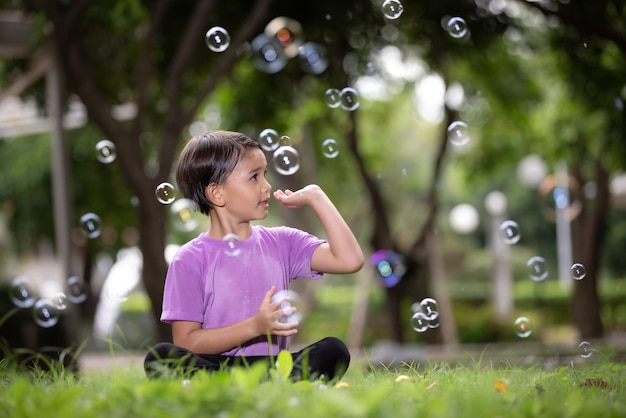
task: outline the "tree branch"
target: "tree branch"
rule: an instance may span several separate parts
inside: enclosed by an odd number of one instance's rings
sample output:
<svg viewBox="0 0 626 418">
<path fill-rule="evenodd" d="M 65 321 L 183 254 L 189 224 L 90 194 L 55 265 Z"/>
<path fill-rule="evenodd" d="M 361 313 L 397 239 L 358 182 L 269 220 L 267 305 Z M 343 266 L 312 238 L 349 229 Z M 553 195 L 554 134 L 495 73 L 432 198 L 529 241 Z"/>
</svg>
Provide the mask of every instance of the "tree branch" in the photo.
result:
<svg viewBox="0 0 626 418">
<path fill-rule="evenodd" d="M 261 24 L 265 19 L 269 10 L 269 6 L 273 0 L 259 0 L 248 16 L 242 23 L 236 37 L 234 37 L 229 48 L 222 55 L 222 59 L 217 62 L 215 69 L 205 84 L 200 90 L 194 102 L 186 111 L 186 117 L 192 118 L 205 100 L 208 95 L 212 92 L 220 78 L 229 73 L 237 59 L 239 47 L 246 41 L 252 38 L 257 32 Z"/>
<path fill-rule="evenodd" d="M 162 0 L 157 1 L 151 16 L 150 25 L 143 40 L 141 50 L 141 55 L 138 66 L 136 79 L 137 87 L 137 95 L 136 99 L 137 113 L 133 126 L 133 136 L 139 137 L 142 127 L 143 118 L 146 112 L 145 108 L 148 97 L 148 88 L 155 72 L 155 64 L 152 53 L 155 47 L 158 29 L 162 23 L 167 11 L 172 4 L 172 0 Z"/>
<path fill-rule="evenodd" d="M 190 106 L 185 109 L 179 107 L 171 109 L 167 116 L 166 137 L 162 143 L 159 155 L 159 166 L 163 173 L 168 172 L 172 162 L 171 156 L 175 151 L 181 127 L 189 123 L 193 118 L 202 104 L 206 101 L 207 96 L 212 92 L 221 78 L 229 74 L 237 59 L 239 46 L 256 34 L 260 26 L 266 17 L 272 0 L 259 0 L 241 25 L 241 29 L 231 41 L 229 48 L 221 55 L 221 59 L 216 63 L 215 67 L 207 81 L 199 90 Z M 181 67 L 174 73 L 180 82 L 186 69 L 187 61 L 185 68 Z M 197 31 L 192 35 L 199 38 Z"/>
<path fill-rule="evenodd" d="M 207 18 L 217 5 L 217 0 L 199 0 L 196 4 L 195 8 L 192 12 L 184 34 L 178 46 L 176 54 L 168 71 L 165 88 L 165 95 L 172 103 L 177 102 L 180 96 L 184 73 L 188 67 L 190 61 L 202 38 L 200 35 L 206 30 L 206 26 Z"/>
</svg>

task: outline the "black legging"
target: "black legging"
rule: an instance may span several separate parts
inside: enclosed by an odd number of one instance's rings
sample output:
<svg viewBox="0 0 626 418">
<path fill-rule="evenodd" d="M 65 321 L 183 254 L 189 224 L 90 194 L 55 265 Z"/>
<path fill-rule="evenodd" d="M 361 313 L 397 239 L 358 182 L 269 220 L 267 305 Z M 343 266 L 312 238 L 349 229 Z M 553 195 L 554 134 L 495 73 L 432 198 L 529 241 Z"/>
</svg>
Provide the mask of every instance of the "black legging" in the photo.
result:
<svg viewBox="0 0 626 418">
<path fill-rule="evenodd" d="M 234 356 L 195 354 L 186 349 L 170 343 L 159 343 L 151 348 L 144 361 L 144 367 L 146 374 L 150 379 L 162 376 L 172 370 L 179 370 L 193 373 L 198 370 L 216 371 L 235 366 L 245 366 L 261 361 L 267 362 L 268 368 L 272 366 L 271 362 L 273 357 L 269 356 Z M 313 380 L 322 379 L 328 381 L 341 378 L 349 366 L 350 354 L 345 344 L 340 340 L 334 337 L 327 337 L 297 352 L 291 354 L 294 360 L 294 366 L 290 376 L 291 380 L 300 380 L 304 379 Z"/>
</svg>

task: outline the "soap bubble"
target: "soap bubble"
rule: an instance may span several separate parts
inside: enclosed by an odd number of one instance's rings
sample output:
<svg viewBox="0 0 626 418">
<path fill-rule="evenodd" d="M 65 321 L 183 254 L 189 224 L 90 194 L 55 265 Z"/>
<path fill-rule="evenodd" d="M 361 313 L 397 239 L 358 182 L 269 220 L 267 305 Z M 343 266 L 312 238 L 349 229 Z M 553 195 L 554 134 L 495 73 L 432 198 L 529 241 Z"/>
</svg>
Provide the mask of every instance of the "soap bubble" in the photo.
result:
<svg viewBox="0 0 626 418">
<path fill-rule="evenodd" d="M 66 281 L 67 290 L 66 295 L 69 301 L 75 304 L 81 303 L 86 300 L 88 295 L 87 290 L 87 285 L 84 280 L 77 276 L 70 276 Z"/>
<path fill-rule="evenodd" d="M 271 300 L 274 303 L 280 302 L 279 308 L 283 310 L 283 315 L 277 321 L 281 323 L 301 322 L 304 312 L 300 296 L 295 292 L 291 290 L 281 290 L 274 294 Z"/>
<path fill-rule="evenodd" d="M 288 61 L 288 57 L 286 56 L 283 48 L 274 44 L 266 34 L 262 33 L 255 37 L 251 43 L 252 57 L 252 63 L 257 69 L 266 73 L 273 74 L 278 72 L 284 68 Z"/>
<path fill-rule="evenodd" d="M 432 298 L 424 298 L 420 303 L 420 309 L 425 315 L 429 320 L 437 318 L 439 315 L 439 308 L 438 304 L 436 300 Z"/>
<path fill-rule="evenodd" d="M 566 217 L 568 221 L 575 219 L 582 211 L 583 205 L 581 188 L 578 181 L 572 176 L 567 176 L 562 182 L 568 184 L 560 184 L 561 182 L 556 176 L 551 174 L 546 176 L 539 184 L 537 190 L 540 200 L 541 209 L 546 217 L 550 220 L 556 222 L 557 213 L 560 213 Z"/>
<path fill-rule="evenodd" d="M 468 126 L 465 122 L 461 121 L 454 121 L 448 126 L 447 131 L 447 138 L 449 142 L 456 146 L 462 146 L 467 144 L 470 140 L 470 136 L 468 130 Z"/>
<path fill-rule="evenodd" d="M 116 148 L 113 142 L 107 139 L 103 139 L 97 143 L 95 148 L 96 152 L 96 156 L 97 160 L 105 164 L 108 164 L 112 162 L 116 159 Z"/>
<path fill-rule="evenodd" d="M 526 265 L 529 272 L 529 276 L 532 280 L 537 282 L 545 280 L 548 276 L 547 264 L 544 258 L 539 256 L 533 256 L 527 261 Z"/>
<path fill-rule="evenodd" d="M 296 149 L 292 147 L 287 145 L 283 145 L 278 148 L 274 151 L 273 158 L 274 166 L 277 172 L 282 175 L 291 175 L 295 173 L 299 170 L 300 166 L 300 162 L 299 155 Z"/>
<path fill-rule="evenodd" d="M 437 328 L 440 326 L 439 317 L 440 319 L 439 315 L 438 315 L 431 318 L 427 318 L 428 322 L 428 327 L 432 329 Z"/>
<path fill-rule="evenodd" d="M 197 205 L 194 201 L 184 198 L 174 202 L 171 207 L 171 211 L 174 216 L 174 224 L 177 229 L 183 231 L 194 231 L 198 226 L 198 222 L 194 216 L 194 213 L 197 212 Z"/>
<path fill-rule="evenodd" d="M 10 298 L 14 305 L 20 308 L 27 308 L 31 307 L 35 304 L 36 298 L 32 284 L 27 276 L 18 276 L 13 279 L 11 283 L 10 292 Z"/>
<path fill-rule="evenodd" d="M 412 328 L 417 332 L 425 332 L 429 327 L 429 320 L 423 312 L 419 311 L 419 312 L 414 313 L 410 321 Z"/>
<path fill-rule="evenodd" d="M 377 276 L 380 283 L 385 287 L 389 288 L 397 285 L 405 273 L 406 271 L 405 260 L 402 255 L 390 250 L 376 250 L 370 257 L 370 262 L 376 269 Z"/>
<path fill-rule="evenodd" d="M 325 46 L 312 42 L 308 42 L 299 47 L 298 54 L 301 69 L 307 73 L 316 75 L 321 73 L 327 69 L 328 65 L 328 60 Z"/>
<path fill-rule="evenodd" d="M 174 186 L 167 182 L 163 182 L 156 187 L 155 192 L 156 197 L 159 202 L 163 204 L 170 204 L 176 199 L 176 195 Z"/>
<path fill-rule="evenodd" d="M 590 342 L 586 341 L 582 341 L 578 346 L 581 358 L 588 358 L 592 356 L 593 352 L 591 349 L 591 345 Z"/>
<path fill-rule="evenodd" d="M 68 298 L 66 294 L 62 292 L 57 292 L 51 299 L 52 302 L 55 308 L 60 311 L 67 309 L 69 303 L 68 302 Z"/>
<path fill-rule="evenodd" d="M 101 234 L 101 220 L 99 216 L 93 213 L 86 213 L 81 216 L 79 222 L 83 233 L 90 239 L 98 238 Z"/>
<path fill-rule="evenodd" d="M 278 46 L 288 58 L 293 58 L 298 54 L 299 48 L 302 44 L 303 32 L 301 24 L 295 20 L 284 16 L 280 16 L 271 20 L 266 26 L 264 30 L 264 33 L 273 44 Z"/>
<path fill-rule="evenodd" d="M 467 33 L 467 24 L 463 18 L 459 17 L 451 17 L 447 22 L 446 29 L 450 36 L 454 38 L 463 38 Z"/>
<path fill-rule="evenodd" d="M 337 142 L 335 139 L 329 138 L 323 141 L 322 145 L 322 149 L 323 155 L 327 158 L 334 158 L 338 156 L 339 154 L 339 150 L 337 146 Z"/>
<path fill-rule="evenodd" d="M 517 318 L 514 322 L 513 327 L 515 332 L 517 336 L 521 338 L 525 338 L 529 337 L 532 333 L 532 329 L 530 320 L 526 317 L 522 316 Z"/>
<path fill-rule="evenodd" d="M 291 145 L 291 139 L 290 137 L 286 135 L 282 135 L 280 138 L 279 142 L 281 146 L 287 146 Z"/>
<path fill-rule="evenodd" d="M 340 93 L 340 104 L 343 109 L 349 111 L 354 111 L 359 107 L 360 103 L 359 95 L 355 89 L 351 87 L 347 87 L 342 89 Z"/>
<path fill-rule="evenodd" d="M 268 128 L 260 132 L 259 137 L 259 141 L 262 148 L 266 151 L 272 151 L 276 150 L 279 146 L 279 135 L 277 131 L 273 129 Z"/>
<path fill-rule="evenodd" d="M 586 270 L 584 266 L 580 263 L 575 263 L 571 266 L 570 270 L 571 276 L 574 280 L 581 280 L 585 278 L 586 274 Z"/>
<path fill-rule="evenodd" d="M 336 108 L 340 106 L 341 104 L 341 93 L 338 89 L 334 88 L 330 88 L 325 91 L 324 96 L 324 100 L 328 107 L 332 108 Z"/>
<path fill-rule="evenodd" d="M 516 221 L 510 220 L 506 220 L 501 224 L 499 228 L 500 234 L 503 239 L 505 243 L 510 245 L 515 244 L 520 240 L 521 236 L 519 226 Z"/>
<path fill-rule="evenodd" d="M 210 50 L 214 52 L 223 52 L 229 47 L 230 43 L 230 36 L 226 29 L 222 27 L 218 26 L 214 26 L 207 31 L 205 37 L 205 41 Z"/>
<path fill-rule="evenodd" d="M 241 246 L 240 239 L 238 235 L 233 233 L 227 233 L 222 239 L 226 244 L 225 254 L 231 256 L 238 256 L 241 252 Z"/>
<path fill-rule="evenodd" d="M 51 301 L 47 299 L 38 299 L 32 308 L 32 311 L 35 322 L 40 326 L 44 328 L 49 328 L 54 326 L 58 323 L 59 317 L 59 313 Z"/>
<path fill-rule="evenodd" d="M 398 0 L 385 0 L 382 5 L 382 10 L 383 14 L 387 19 L 394 20 L 399 18 L 402 14 L 404 9 L 402 3 Z"/>
</svg>

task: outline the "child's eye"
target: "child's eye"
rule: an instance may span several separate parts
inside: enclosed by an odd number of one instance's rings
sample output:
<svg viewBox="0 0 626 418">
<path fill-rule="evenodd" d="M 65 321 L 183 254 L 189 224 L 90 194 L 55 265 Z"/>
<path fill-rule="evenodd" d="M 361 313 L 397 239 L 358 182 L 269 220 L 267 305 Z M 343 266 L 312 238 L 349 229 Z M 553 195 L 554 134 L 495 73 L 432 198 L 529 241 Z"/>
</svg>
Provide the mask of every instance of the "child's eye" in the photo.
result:
<svg viewBox="0 0 626 418">
<path fill-rule="evenodd" d="M 251 179 L 251 180 L 256 181 L 258 177 L 258 175 L 256 174 L 252 176 Z"/>
</svg>

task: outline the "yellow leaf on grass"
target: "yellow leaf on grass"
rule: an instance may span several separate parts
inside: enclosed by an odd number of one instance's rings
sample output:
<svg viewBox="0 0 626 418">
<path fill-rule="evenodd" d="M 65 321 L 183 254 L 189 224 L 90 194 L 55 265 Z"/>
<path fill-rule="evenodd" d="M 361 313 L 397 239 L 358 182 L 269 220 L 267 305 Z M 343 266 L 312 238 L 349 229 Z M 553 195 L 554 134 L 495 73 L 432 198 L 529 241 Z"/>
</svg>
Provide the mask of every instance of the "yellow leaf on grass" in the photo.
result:
<svg viewBox="0 0 626 418">
<path fill-rule="evenodd" d="M 499 380 L 495 382 L 494 383 L 493 385 L 497 392 L 503 392 L 507 390 L 508 388 L 505 382 L 500 380 Z"/>
</svg>

